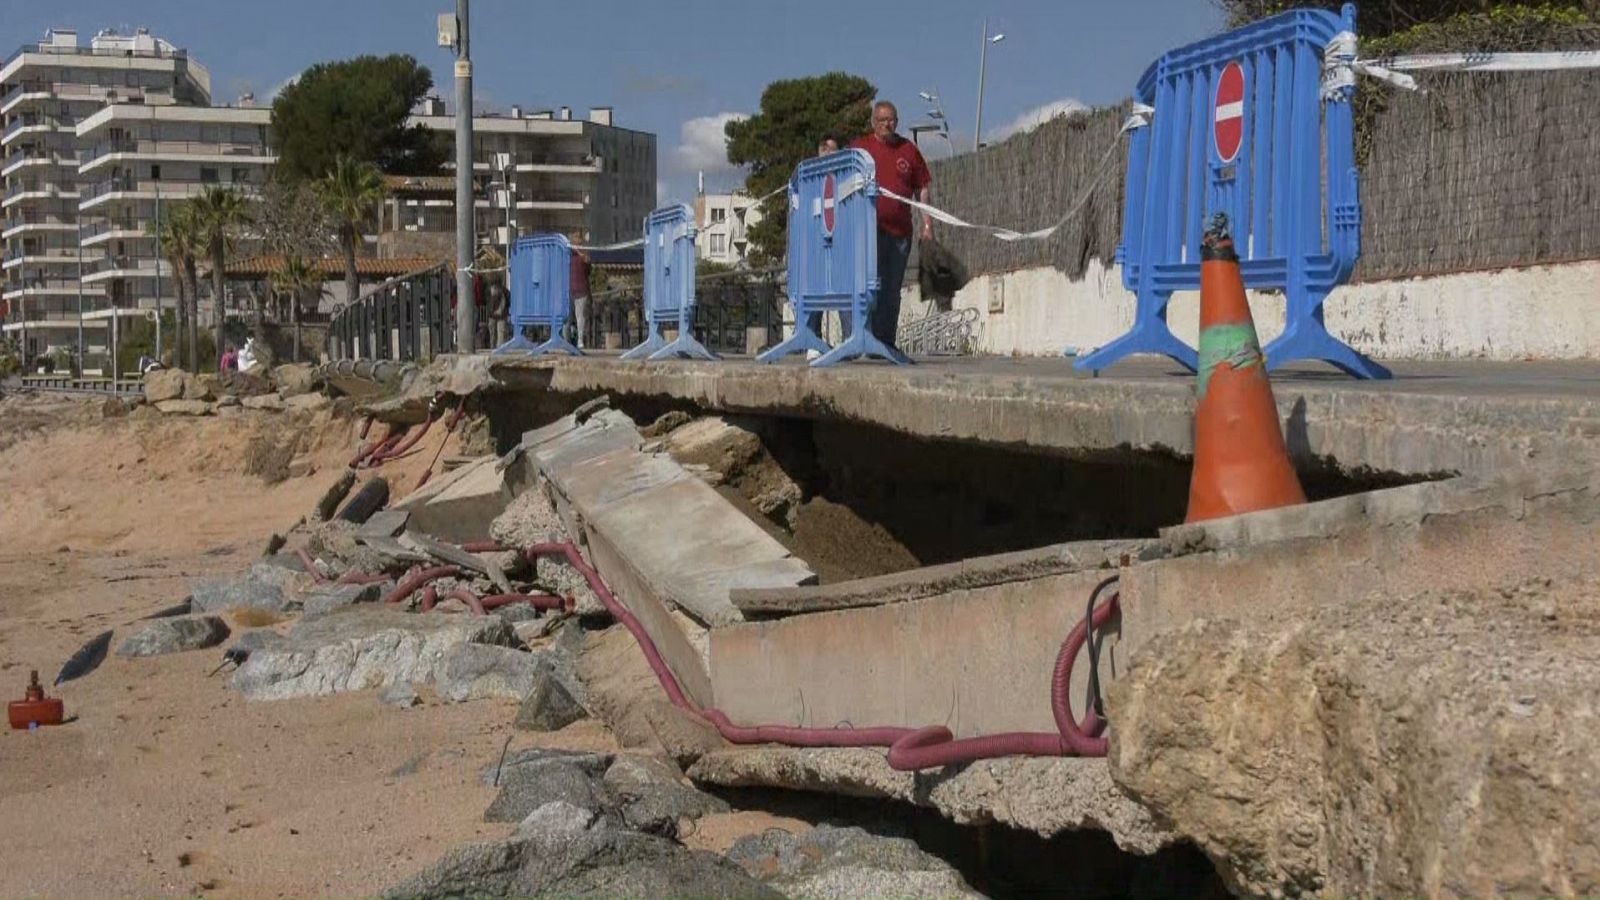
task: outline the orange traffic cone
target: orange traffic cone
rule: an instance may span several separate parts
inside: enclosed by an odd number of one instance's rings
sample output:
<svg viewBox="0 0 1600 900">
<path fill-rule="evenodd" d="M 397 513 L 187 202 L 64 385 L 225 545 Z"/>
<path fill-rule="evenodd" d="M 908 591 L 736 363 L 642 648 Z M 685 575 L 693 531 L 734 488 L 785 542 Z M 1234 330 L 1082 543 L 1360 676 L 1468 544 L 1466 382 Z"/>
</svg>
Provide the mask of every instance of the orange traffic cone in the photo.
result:
<svg viewBox="0 0 1600 900">
<path fill-rule="evenodd" d="M 1195 522 L 1247 512 L 1305 503 L 1306 498 L 1289 459 L 1262 353 L 1248 304 L 1226 216 L 1215 215 L 1202 244 L 1198 395 L 1195 423 L 1195 450 L 1187 522 Z"/>
</svg>

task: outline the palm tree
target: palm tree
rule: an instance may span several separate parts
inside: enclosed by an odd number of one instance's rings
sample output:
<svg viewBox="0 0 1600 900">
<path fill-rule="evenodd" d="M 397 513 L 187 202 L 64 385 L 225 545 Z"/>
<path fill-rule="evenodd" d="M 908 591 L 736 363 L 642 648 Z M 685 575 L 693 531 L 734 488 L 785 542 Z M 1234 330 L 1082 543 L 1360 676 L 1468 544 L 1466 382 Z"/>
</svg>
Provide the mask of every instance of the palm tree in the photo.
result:
<svg viewBox="0 0 1600 900">
<path fill-rule="evenodd" d="M 292 254 L 285 257 L 283 265 L 270 277 L 273 290 L 288 297 L 293 328 L 293 361 L 298 362 L 300 358 L 301 338 L 301 307 L 305 298 L 313 293 L 320 299 L 322 284 L 322 274 L 310 268 L 303 256 Z"/>
<path fill-rule="evenodd" d="M 180 368 L 184 367 L 185 358 L 190 369 L 198 369 L 197 346 L 197 294 L 196 261 L 201 243 L 194 208 L 190 202 L 173 205 L 156 233 L 162 254 L 173 267 L 178 300 L 176 317 L 178 332 L 175 338 L 175 357 Z M 187 354 L 183 351 L 187 337 Z"/>
<path fill-rule="evenodd" d="M 345 260 L 346 303 L 353 301 L 360 290 L 356 263 L 357 248 L 364 240 L 363 226 L 370 221 L 373 210 L 386 194 L 380 170 L 373 164 L 340 155 L 327 175 L 316 183 L 316 190 L 324 206 L 337 224 L 339 237 Z"/>
<path fill-rule="evenodd" d="M 251 221 L 250 201 L 240 192 L 230 187 L 208 186 L 201 195 L 192 200 L 199 232 L 210 262 L 213 302 L 216 316 L 215 329 L 215 341 L 219 354 L 225 342 L 224 325 L 225 316 L 224 301 L 225 262 L 239 228 Z"/>
</svg>

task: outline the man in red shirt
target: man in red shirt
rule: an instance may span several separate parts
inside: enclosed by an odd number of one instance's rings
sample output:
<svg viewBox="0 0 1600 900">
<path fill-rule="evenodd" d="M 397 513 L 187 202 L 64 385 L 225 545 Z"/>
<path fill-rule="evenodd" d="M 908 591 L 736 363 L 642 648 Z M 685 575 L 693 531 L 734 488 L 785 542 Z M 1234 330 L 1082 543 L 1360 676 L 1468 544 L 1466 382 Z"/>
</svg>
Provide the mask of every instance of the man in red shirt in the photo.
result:
<svg viewBox="0 0 1600 900">
<path fill-rule="evenodd" d="M 902 284 L 911 248 L 913 225 L 911 208 L 905 203 L 880 194 L 877 200 L 878 272 L 880 287 L 870 318 L 871 332 L 891 348 L 895 348 Z M 931 195 L 931 173 L 915 144 L 897 134 L 898 116 L 896 107 L 888 101 L 878 101 L 872 110 L 872 133 L 853 142 L 850 147 L 867 151 L 874 161 L 878 186 L 927 204 Z M 931 219 L 923 215 L 920 236 L 925 240 L 931 237 Z"/>
</svg>

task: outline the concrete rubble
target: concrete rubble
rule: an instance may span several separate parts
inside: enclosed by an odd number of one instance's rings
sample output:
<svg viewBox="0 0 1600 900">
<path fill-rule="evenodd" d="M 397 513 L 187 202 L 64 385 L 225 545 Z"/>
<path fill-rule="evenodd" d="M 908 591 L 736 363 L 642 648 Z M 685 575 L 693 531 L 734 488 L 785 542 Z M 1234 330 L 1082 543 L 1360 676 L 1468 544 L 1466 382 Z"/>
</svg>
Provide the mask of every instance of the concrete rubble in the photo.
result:
<svg viewBox="0 0 1600 900">
<path fill-rule="evenodd" d="M 260 412 L 314 412 L 329 408 L 331 400 L 319 391 L 325 382 L 316 369 L 308 364 L 285 364 L 263 375 L 236 372 L 195 374 L 175 369 L 156 370 L 143 375 L 143 400 L 164 415 L 204 416 L 242 409 Z"/>
<path fill-rule="evenodd" d="M 747 873 L 795 900 L 824 900 L 838 897 L 957 898 L 980 898 L 984 896 L 972 889 L 955 869 L 941 859 L 922 850 L 910 839 L 873 835 L 857 827 L 840 828 L 821 825 L 797 836 L 778 829 L 740 839 L 728 852 L 728 858 L 742 867 Z"/>
</svg>

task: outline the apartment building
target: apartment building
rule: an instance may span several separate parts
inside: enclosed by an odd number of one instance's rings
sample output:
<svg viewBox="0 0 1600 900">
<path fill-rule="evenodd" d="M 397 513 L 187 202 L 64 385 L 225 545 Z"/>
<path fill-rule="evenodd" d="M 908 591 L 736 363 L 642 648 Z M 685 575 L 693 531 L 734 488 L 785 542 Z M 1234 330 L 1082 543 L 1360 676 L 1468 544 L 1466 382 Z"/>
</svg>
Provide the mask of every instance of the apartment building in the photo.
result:
<svg viewBox="0 0 1600 900">
<path fill-rule="evenodd" d="M 479 241 L 501 246 L 509 236 L 537 233 L 562 233 L 577 243 L 602 244 L 639 238 L 644 218 L 656 207 L 656 135 L 615 126 L 611 108 L 591 108 L 587 119 L 574 119 L 570 107 L 530 113 L 513 106 L 507 114 L 474 116 L 474 177 Z M 385 215 L 401 232 L 454 231 L 454 197 L 420 188 L 392 202 Z M 455 116 L 445 115 L 441 102 L 430 97 L 411 120 L 454 138 Z M 416 246 L 416 238 L 397 238 L 399 246 Z M 453 156 L 446 170 L 454 171 Z"/>
<path fill-rule="evenodd" d="M 156 107 L 209 104 L 210 78 L 207 70 L 171 44 L 142 30 L 131 35 L 102 30 L 84 47 L 73 30 L 54 29 L 39 42 L 18 48 L 0 67 L 0 176 L 6 184 L 1 204 L 4 277 L 0 305 L 6 336 L 24 338 L 29 354 L 56 346 L 75 346 L 81 308 L 98 311 L 107 305 L 104 285 L 79 281 L 81 249 L 85 273 L 103 254 L 80 244 L 80 208 L 94 180 L 79 173 L 86 149 L 79 137 L 79 126 L 109 104 L 141 104 Z M 88 328 L 103 333 L 105 317 L 93 317 Z"/>
<path fill-rule="evenodd" d="M 735 266 L 747 258 L 750 248 L 748 230 L 763 218 L 761 212 L 753 197 L 743 191 L 723 194 L 698 194 L 695 201 L 695 213 L 698 231 L 696 243 L 697 257 L 702 260 Z"/>
<path fill-rule="evenodd" d="M 106 107 L 80 121 L 77 131 L 79 148 L 80 222 L 84 255 L 92 259 L 83 278 L 85 284 L 103 292 L 110 305 L 120 308 L 154 308 L 158 301 L 169 308 L 174 296 L 171 267 L 162 259 L 153 229 L 163 205 L 195 197 L 211 186 L 230 187 L 250 195 L 263 184 L 276 158 L 269 149 L 270 109 L 247 107 L 117 105 Z"/>
</svg>

